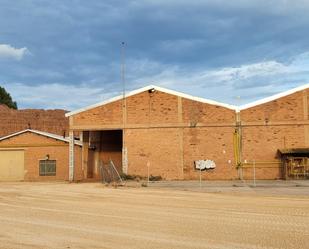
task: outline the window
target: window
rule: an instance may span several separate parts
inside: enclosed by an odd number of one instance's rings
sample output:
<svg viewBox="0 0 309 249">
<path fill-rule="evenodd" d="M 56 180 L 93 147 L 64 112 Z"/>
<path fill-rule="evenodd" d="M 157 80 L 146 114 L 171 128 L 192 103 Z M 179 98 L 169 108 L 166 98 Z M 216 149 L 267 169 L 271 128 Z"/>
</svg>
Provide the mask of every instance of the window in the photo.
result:
<svg viewBox="0 0 309 249">
<path fill-rule="evenodd" d="M 39 175 L 42 176 L 55 176 L 56 174 L 56 160 L 40 160 L 39 163 Z"/>
</svg>

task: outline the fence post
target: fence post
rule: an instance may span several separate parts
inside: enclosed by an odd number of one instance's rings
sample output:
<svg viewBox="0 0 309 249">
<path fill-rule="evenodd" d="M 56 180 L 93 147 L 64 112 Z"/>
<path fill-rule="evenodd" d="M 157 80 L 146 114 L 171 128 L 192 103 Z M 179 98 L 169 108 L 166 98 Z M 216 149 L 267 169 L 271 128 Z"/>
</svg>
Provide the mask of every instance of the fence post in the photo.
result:
<svg viewBox="0 0 309 249">
<path fill-rule="evenodd" d="M 202 184 L 201 173 L 201 166 L 200 169 L 200 173 L 199 177 L 200 185 L 199 183 L 200 187 L 201 188 L 202 188 Z"/>
<path fill-rule="evenodd" d="M 150 174 L 149 170 L 150 166 L 150 162 L 148 160 L 147 165 L 147 186 L 149 186 L 150 180 L 149 179 L 150 177 L 149 172 Z"/>
<path fill-rule="evenodd" d="M 254 183 L 254 187 L 256 187 L 256 164 L 254 159 L 253 162 L 253 171 Z"/>
</svg>

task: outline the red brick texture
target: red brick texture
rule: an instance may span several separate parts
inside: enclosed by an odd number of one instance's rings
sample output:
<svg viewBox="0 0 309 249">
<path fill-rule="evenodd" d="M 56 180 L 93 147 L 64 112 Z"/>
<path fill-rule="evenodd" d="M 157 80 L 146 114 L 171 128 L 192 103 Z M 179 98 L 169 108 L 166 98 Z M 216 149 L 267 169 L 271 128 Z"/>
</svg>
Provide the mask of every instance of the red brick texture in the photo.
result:
<svg viewBox="0 0 309 249">
<path fill-rule="evenodd" d="M 280 168 L 280 162 L 277 154 L 277 150 L 283 148 L 293 148 L 308 147 L 308 124 L 308 90 L 303 90 L 276 100 L 247 109 L 240 112 L 243 138 L 242 141 L 243 148 L 242 155 L 243 161 L 251 162 L 256 160 L 256 177 L 260 179 L 273 179 L 282 178 L 282 172 Z M 244 177 L 248 179 L 253 177 L 253 172 L 252 165 L 248 165 L 252 167 L 243 169 Z"/>
<path fill-rule="evenodd" d="M 125 140 L 126 138 L 126 146 L 128 149 L 128 173 L 147 177 L 148 167 L 149 164 L 149 175 L 160 176 L 166 179 L 183 179 L 182 158 L 180 144 L 181 134 L 180 136 L 181 129 L 175 128 L 154 128 L 152 129 L 131 129 L 127 130 Z"/>
<path fill-rule="evenodd" d="M 25 171 L 24 180 L 28 181 L 63 180 L 68 180 L 69 168 L 69 145 L 67 142 L 61 141 L 36 134 L 28 132 L 0 141 L 0 150 L 24 149 L 24 169 Z M 56 160 L 56 176 L 39 176 L 39 160 L 45 160 L 47 153 L 50 157 L 50 160 Z M 75 148 L 75 180 L 80 180 L 83 178 L 81 166 L 81 147 L 76 145 Z"/>
<path fill-rule="evenodd" d="M 216 164 L 216 169 L 203 172 L 202 173 L 203 178 L 208 179 L 229 179 L 227 180 L 237 179 L 237 172 L 234 161 L 233 146 L 233 137 L 234 127 L 204 127 L 202 128 L 185 128 L 183 137 L 184 139 L 184 176 L 185 179 L 197 179 L 199 172 L 194 169 L 193 164 L 194 160 L 207 159 L 212 159 Z"/>
<path fill-rule="evenodd" d="M 279 161 L 277 157 L 277 150 L 281 148 L 305 147 L 309 145 L 308 114 L 308 90 L 304 90 L 279 99 L 244 110 L 240 112 L 242 138 L 242 151 L 241 155 L 243 164 L 242 170 L 237 170 L 234 155 L 233 136 L 236 126 L 236 111 L 217 105 L 213 105 L 192 100 L 158 91 L 151 93 L 147 91 L 126 98 L 126 109 L 123 108 L 123 99 L 73 115 L 70 129 L 76 131 L 91 131 L 121 129 L 125 126 L 124 139 L 128 154 L 128 174 L 133 174 L 146 176 L 148 172 L 153 175 L 159 175 L 166 179 L 198 179 L 199 173 L 194 167 L 194 160 L 209 159 L 215 161 L 216 169 L 202 173 L 203 179 L 236 179 L 241 175 L 247 179 L 251 179 L 253 175 L 252 161 L 256 161 L 256 176 L 260 179 L 274 179 L 282 177 Z M 125 122 L 122 117 L 126 117 Z"/>
<path fill-rule="evenodd" d="M 62 135 L 66 132 L 66 136 L 68 136 L 69 124 L 69 120 L 65 116 L 66 111 L 62 110 L 48 110 L 32 109 L 16 110 L 8 108 L 6 105 L 0 105 L 0 137 L 1 137 L 30 128 L 33 129 L 48 132 L 55 134 Z"/>
<path fill-rule="evenodd" d="M 149 174 L 161 176 L 165 179 L 197 179 L 199 172 L 194 169 L 194 161 L 202 159 L 213 159 L 218 167 L 211 172 L 203 173 L 203 178 L 210 179 L 236 179 L 232 142 L 235 119 L 235 111 L 220 106 L 216 106 L 187 99 L 158 91 L 151 93 L 145 92 L 126 98 L 125 145 L 128 151 L 128 174 L 147 176 L 149 167 Z M 123 100 L 115 102 L 73 115 L 71 129 L 76 130 L 92 130 L 123 129 Z"/>
<path fill-rule="evenodd" d="M 119 124 L 119 122 L 122 118 L 122 114 L 121 109 L 122 103 L 123 102 L 120 101 L 116 102 L 101 106 L 95 108 L 79 114 L 74 116 L 74 124 L 77 124 L 81 126 L 86 125 L 103 125 L 107 124 L 108 125 Z M 90 123 L 88 122 L 92 120 L 96 121 L 94 122 L 96 123 Z"/>
</svg>

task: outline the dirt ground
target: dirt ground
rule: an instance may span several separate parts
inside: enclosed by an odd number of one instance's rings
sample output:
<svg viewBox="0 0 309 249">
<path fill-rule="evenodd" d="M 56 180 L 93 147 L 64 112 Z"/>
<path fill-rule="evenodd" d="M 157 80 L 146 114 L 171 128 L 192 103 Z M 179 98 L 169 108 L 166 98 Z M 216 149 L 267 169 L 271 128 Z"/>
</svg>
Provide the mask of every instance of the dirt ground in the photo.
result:
<svg viewBox="0 0 309 249">
<path fill-rule="evenodd" d="M 135 248 L 161 248 L 176 249 L 187 248 L 232 249 L 241 248 L 245 249 L 272 248 L 309 248 L 309 188 L 305 186 L 301 188 L 290 186 L 281 187 L 279 193 L 266 187 L 259 191 L 235 186 L 221 187 L 217 184 L 214 192 L 180 190 L 158 185 L 141 188 L 123 187 L 115 189 L 106 187 L 99 183 L 82 183 L 78 184 L 56 183 L 0 183 L 0 248 L 54 248 Z M 290 188 L 302 189 L 294 195 L 284 193 Z"/>
</svg>

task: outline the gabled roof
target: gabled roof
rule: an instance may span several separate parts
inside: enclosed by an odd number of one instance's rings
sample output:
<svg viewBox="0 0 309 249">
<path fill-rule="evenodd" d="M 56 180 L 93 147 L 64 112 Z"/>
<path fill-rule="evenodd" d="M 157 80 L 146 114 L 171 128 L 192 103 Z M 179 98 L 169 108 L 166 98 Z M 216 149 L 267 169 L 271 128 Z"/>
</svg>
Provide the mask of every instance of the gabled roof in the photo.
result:
<svg viewBox="0 0 309 249">
<path fill-rule="evenodd" d="M 43 136 L 51 138 L 65 142 L 69 143 L 69 138 L 65 138 L 62 136 L 46 132 L 35 130 L 30 129 L 26 129 L 6 136 L 0 138 L 0 141 L 11 138 L 12 137 L 17 136 L 21 134 L 29 132 L 32 133 Z M 79 141 L 74 140 L 76 141 L 74 143 L 81 146 L 83 144 Z"/>
<path fill-rule="evenodd" d="M 239 112 L 241 110 L 247 109 L 258 105 L 264 104 L 271 101 L 281 98 L 306 89 L 309 88 L 309 83 L 304 85 L 303 85 L 289 90 L 284 92 L 279 93 L 265 98 L 259 100 L 246 104 L 239 106 L 238 108 Z"/>
<path fill-rule="evenodd" d="M 197 97 L 179 92 L 161 87 L 160 87 L 153 85 L 148 85 L 148 86 L 131 91 L 127 93 L 125 93 L 125 97 L 129 97 L 149 90 L 153 89 L 169 94 L 181 97 L 195 101 L 208 104 L 215 105 L 227 108 L 232 110 L 236 110 L 236 106 L 223 103 L 212 100 Z M 107 104 L 123 99 L 123 95 L 119 95 L 117 96 L 109 99 L 89 106 L 70 112 L 65 114 L 66 117 L 68 117 L 88 110 Z"/>
<path fill-rule="evenodd" d="M 232 105 L 219 102 L 212 100 L 201 98 L 175 91 L 153 85 L 151 85 L 131 91 L 125 94 L 125 97 L 129 97 L 152 89 L 158 90 L 158 91 L 181 97 L 195 101 L 208 104 L 215 105 L 227 108 L 236 111 L 236 112 L 269 102 L 305 89 L 309 88 L 309 83 L 304 85 L 291 89 L 287 91 L 276 94 L 250 103 L 239 106 Z M 117 101 L 122 99 L 124 95 L 119 95 L 110 99 L 88 106 L 65 114 L 66 118 L 67 117 L 89 110 L 97 107 Z"/>
</svg>

